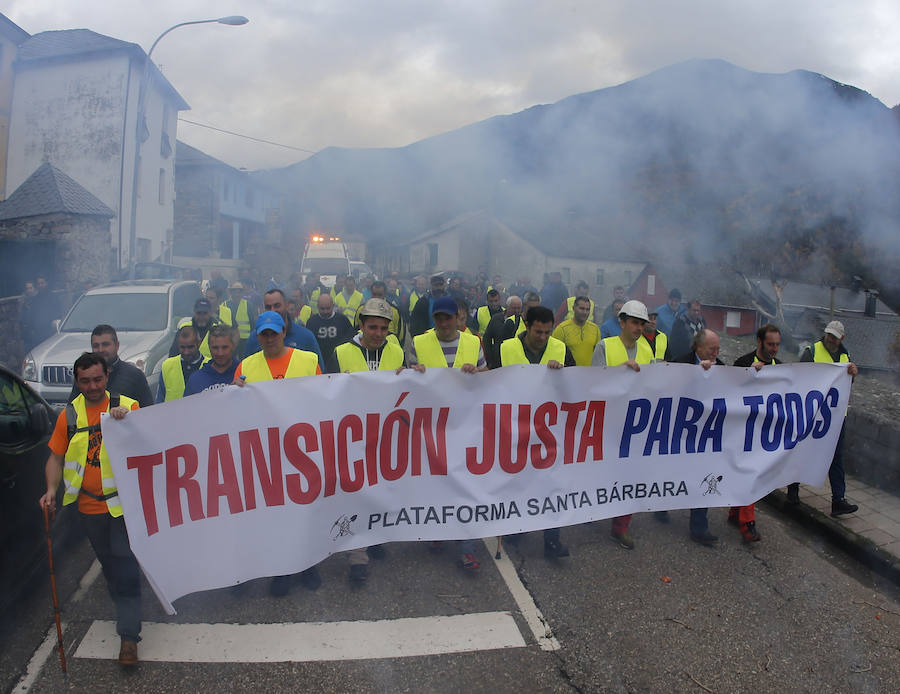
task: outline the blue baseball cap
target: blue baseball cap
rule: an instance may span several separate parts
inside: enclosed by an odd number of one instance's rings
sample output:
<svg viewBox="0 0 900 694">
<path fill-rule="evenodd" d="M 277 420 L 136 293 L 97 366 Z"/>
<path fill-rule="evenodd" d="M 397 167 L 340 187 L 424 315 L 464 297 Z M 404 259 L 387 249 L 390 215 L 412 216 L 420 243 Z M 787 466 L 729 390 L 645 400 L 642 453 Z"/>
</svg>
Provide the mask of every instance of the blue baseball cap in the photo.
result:
<svg viewBox="0 0 900 694">
<path fill-rule="evenodd" d="M 442 296 L 434 300 L 432 311 L 432 315 L 440 313 L 451 315 L 456 315 L 458 312 L 458 306 L 455 300 L 452 296 Z"/>
<path fill-rule="evenodd" d="M 265 311 L 258 316 L 255 327 L 258 334 L 266 330 L 271 330 L 279 333 L 283 331 L 286 326 L 282 317 L 279 313 L 272 311 Z"/>
</svg>

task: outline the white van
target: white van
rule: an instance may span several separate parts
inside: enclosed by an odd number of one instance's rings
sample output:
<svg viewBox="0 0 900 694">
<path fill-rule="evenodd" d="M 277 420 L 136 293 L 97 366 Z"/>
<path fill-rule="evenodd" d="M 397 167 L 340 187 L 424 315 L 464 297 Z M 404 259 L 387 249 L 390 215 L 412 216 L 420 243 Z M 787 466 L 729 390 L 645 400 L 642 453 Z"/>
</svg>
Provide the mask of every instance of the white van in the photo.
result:
<svg viewBox="0 0 900 694">
<path fill-rule="evenodd" d="M 335 241 L 310 241 L 306 246 L 301 262 L 300 272 L 305 283 L 310 275 L 318 275 L 322 284 L 327 287 L 333 287 L 338 276 L 344 276 L 350 274 L 351 270 L 350 262 L 346 247 L 343 243 Z"/>
</svg>

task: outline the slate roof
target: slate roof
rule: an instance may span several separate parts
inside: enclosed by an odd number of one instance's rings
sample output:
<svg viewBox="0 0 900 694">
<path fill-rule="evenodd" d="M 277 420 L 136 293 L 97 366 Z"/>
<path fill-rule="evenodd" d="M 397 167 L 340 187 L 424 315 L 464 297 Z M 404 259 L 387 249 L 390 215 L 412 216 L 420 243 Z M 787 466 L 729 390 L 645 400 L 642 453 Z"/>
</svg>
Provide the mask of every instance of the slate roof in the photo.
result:
<svg viewBox="0 0 900 694">
<path fill-rule="evenodd" d="M 67 30 L 46 31 L 35 34 L 20 45 L 16 60 L 23 63 L 32 61 L 111 51 L 122 51 L 131 52 L 143 55 L 143 49 L 137 44 L 120 40 L 94 32 L 88 29 L 71 29 Z"/>
<path fill-rule="evenodd" d="M 29 38 L 30 34 L 9 19 L 9 18 L 2 14 L 0 14 L 0 34 L 1 34 L 18 45 Z"/>
<path fill-rule="evenodd" d="M 667 263 L 665 258 L 657 258 L 654 264 L 660 279 L 669 290 L 676 288 L 681 291 L 683 303 L 698 298 L 702 305 L 756 310 L 751 297 L 745 290 L 745 284 L 739 275 L 731 268 L 716 263 L 678 264 Z"/>
<path fill-rule="evenodd" d="M 106 53 L 122 52 L 142 62 L 148 58 L 139 44 L 124 41 L 98 33 L 88 29 L 67 29 L 41 32 L 33 35 L 19 45 L 15 65 L 20 68 L 48 61 L 58 61 L 75 60 Z M 151 61 L 150 74 L 152 80 L 160 84 L 162 90 L 166 92 L 175 103 L 178 110 L 188 110 L 190 106 Z"/>
<path fill-rule="evenodd" d="M 245 173 L 228 164 L 205 153 L 198 149 L 191 146 L 180 140 L 176 140 L 175 166 L 210 166 L 221 167 L 229 169 L 239 173 Z"/>
<path fill-rule="evenodd" d="M 115 217 L 115 212 L 68 175 L 48 163 L 44 163 L 4 201 L 0 202 L 0 221 L 60 213 L 106 217 Z"/>
<path fill-rule="evenodd" d="M 783 292 L 783 305 L 785 309 L 792 308 L 803 309 L 808 308 L 824 310 L 830 310 L 831 292 L 830 286 L 794 281 L 789 281 Z M 853 311 L 862 313 L 865 308 L 865 292 L 837 286 L 834 293 L 835 310 Z M 759 278 L 750 278 L 771 301 L 774 307 L 775 292 L 770 280 Z M 896 316 L 895 312 L 879 299 L 876 304 L 876 314 L 883 314 L 887 316 Z"/>
</svg>

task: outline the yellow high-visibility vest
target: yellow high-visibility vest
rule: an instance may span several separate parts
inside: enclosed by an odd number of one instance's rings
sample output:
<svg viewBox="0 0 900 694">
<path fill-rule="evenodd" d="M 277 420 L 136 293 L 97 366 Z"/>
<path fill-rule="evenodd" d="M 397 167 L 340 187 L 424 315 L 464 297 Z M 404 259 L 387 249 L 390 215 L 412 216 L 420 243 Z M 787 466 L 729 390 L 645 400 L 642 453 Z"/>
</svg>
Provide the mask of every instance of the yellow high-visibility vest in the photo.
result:
<svg viewBox="0 0 900 694">
<path fill-rule="evenodd" d="M 478 325 L 478 330 L 480 334 L 484 334 L 492 315 L 489 307 L 485 305 L 478 308 L 476 312 L 476 317 Z M 502 306 L 500 310 L 506 310 Z"/>
<path fill-rule="evenodd" d="M 304 305 L 299 312 L 298 317 L 305 325 L 309 320 L 311 316 L 311 305 Z"/>
<path fill-rule="evenodd" d="M 440 343 L 435 332 L 431 331 L 415 337 L 414 342 L 418 362 L 428 368 L 434 368 L 447 367 L 447 360 L 444 354 Z M 460 368 L 467 363 L 477 366 L 481 341 L 474 334 L 458 332 L 459 340 L 455 357 L 452 368 Z"/>
<path fill-rule="evenodd" d="M 655 359 L 660 360 L 664 360 L 667 347 L 667 335 L 657 329 L 656 337 L 653 344 L 651 345 L 649 340 L 642 334 L 638 341 L 643 340 L 650 346 Z"/>
<path fill-rule="evenodd" d="M 834 363 L 834 359 L 827 349 L 822 341 L 818 341 L 813 346 L 813 358 L 815 362 L 824 363 Z M 839 359 L 839 363 L 849 363 L 849 355 L 845 352 L 841 352 Z"/>
<path fill-rule="evenodd" d="M 162 363 L 161 372 L 166 391 L 165 402 L 182 398 L 186 387 L 183 371 L 181 364 L 181 356 L 178 355 L 168 358 Z M 209 360 L 204 358 L 201 363 L 201 367 Z"/>
<path fill-rule="evenodd" d="M 617 366 L 625 363 L 628 359 L 626 348 L 619 335 L 603 339 L 607 366 Z M 653 353 L 647 341 L 638 339 L 636 343 L 637 349 L 635 360 L 637 364 L 650 364 L 653 360 Z"/>
<path fill-rule="evenodd" d="M 351 322 L 351 325 L 355 323 L 355 319 L 356 313 L 363 301 L 363 295 L 359 290 L 355 290 L 350 299 L 346 299 L 343 291 L 336 293 L 334 297 L 334 302 L 336 306 L 341 308 L 345 317 Z"/>
<path fill-rule="evenodd" d="M 368 371 L 369 367 L 359 347 L 354 342 L 345 342 L 338 346 L 335 351 L 341 372 L 357 372 Z M 404 352 L 398 343 L 388 340 L 384 346 L 378 370 L 395 370 L 403 366 Z"/>
<path fill-rule="evenodd" d="M 315 353 L 294 348 L 287 348 L 292 350 L 290 361 L 284 378 L 292 378 L 316 375 L 318 366 L 318 357 Z M 264 353 L 260 351 L 245 358 L 240 365 L 241 373 L 245 378 L 247 383 L 269 380 L 273 380 Z"/>
<path fill-rule="evenodd" d="M 87 464 L 88 449 L 91 430 L 87 423 L 87 409 L 84 394 L 79 394 L 68 407 L 75 413 L 75 430 L 68 443 L 64 458 L 63 480 L 65 485 L 63 505 L 68 505 L 77 499 L 82 486 L 85 468 Z M 100 461 L 102 488 L 102 495 L 111 516 L 120 517 L 123 513 L 105 444 L 101 440 Z M 131 409 L 136 401 L 125 396 L 119 395 L 119 405 Z M 108 401 L 106 412 L 110 409 Z"/>
<path fill-rule="evenodd" d="M 251 329 L 248 303 L 246 299 L 241 299 L 234 314 L 234 320 L 238 329 L 240 339 L 246 340 L 250 336 Z"/>
<path fill-rule="evenodd" d="M 501 344 L 501 365 L 506 366 L 516 364 L 530 364 L 526 356 L 523 344 L 519 337 L 505 339 Z M 564 365 L 565 361 L 566 346 L 565 343 L 552 336 L 548 338 L 548 342 L 543 354 L 539 363 L 545 365 L 552 359 Z"/>
<path fill-rule="evenodd" d="M 218 310 L 218 317 L 221 322 L 226 325 L 234 327 L 233 319 L 233 315 L 231 309 L 224 303 L 220 303 Z"/>
</svg>

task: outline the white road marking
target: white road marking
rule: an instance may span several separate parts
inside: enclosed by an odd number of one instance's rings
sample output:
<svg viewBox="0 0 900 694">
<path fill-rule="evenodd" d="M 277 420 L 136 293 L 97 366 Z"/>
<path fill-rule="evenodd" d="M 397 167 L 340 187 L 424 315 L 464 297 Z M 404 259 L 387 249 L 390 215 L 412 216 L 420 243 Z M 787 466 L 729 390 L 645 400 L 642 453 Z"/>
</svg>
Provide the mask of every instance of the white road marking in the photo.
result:
<svg viewBox="0 0 900 694">
<path fill-rule="evenodd" d="M 517 604 L 520 612 L 526 621 L 539 645 L 542 650 L 549 651 L 558 650 L 562 647 L 553 634 L 552 629 L 535 603 L 531 595 L 521 581 L 513 565 L 505 551 L 501 551 L 501 559 L 496 559 L 496 538 L 485 538 L 483 541 L 488 552 L 494 560 L 495 564 Z"/>
<path fill-rule="evenodd" d="M 48 630 L 44 639 L 33 655 L 28 664 L 25 672 L 12 691 L 13 694 L 26 694 L 31 689 L 49 657 L 56 652 L 58 638 L 55 621 Z M 62 623 L 62 628 L 63 634 L 65 634 L 66 624 Z"/>
<path fill-rule="evenodd" d="M 264 624 L 201 624 L 144 623 L 139 653 L 140 661 L 173 662 L 306 662 L 393 658 L 523 647 L 527 646 L 512 615 L 507 612 L 482 613 L 387 620 Z M 113 621 L 94 621 L 78 648 L 74 657 L 108 659 L 116 658 L 120 641 Z"/>
<path fill-rule="evenodd" d="M 30 690 L 47 661 L 56 650 L 58 639 L 55 622 L 48 630 L 44 640 L 33 655 L 26 668 L 26 672 L 20 679 L 13 690 L 13 694 L 27 694 Z M 99 561 L 95 559 L 87 571 L 80 580 L 78 587 L 70 600 L 73 605 L 81 600 L 96 580 L 101 572 Z M 64 621 L 61 625 L 63 635 L 67 626 Z"/>
</svg>

